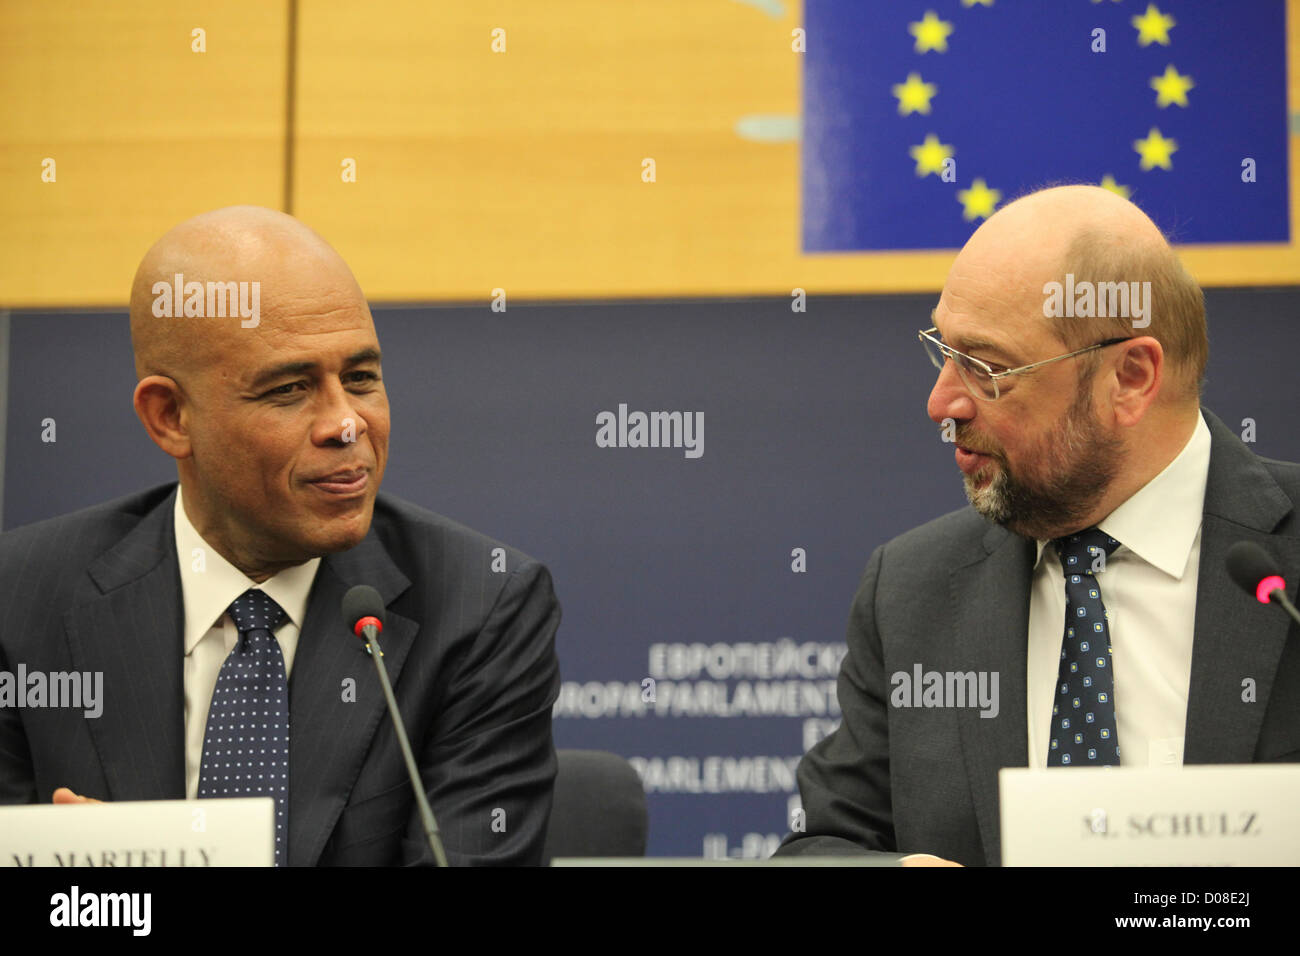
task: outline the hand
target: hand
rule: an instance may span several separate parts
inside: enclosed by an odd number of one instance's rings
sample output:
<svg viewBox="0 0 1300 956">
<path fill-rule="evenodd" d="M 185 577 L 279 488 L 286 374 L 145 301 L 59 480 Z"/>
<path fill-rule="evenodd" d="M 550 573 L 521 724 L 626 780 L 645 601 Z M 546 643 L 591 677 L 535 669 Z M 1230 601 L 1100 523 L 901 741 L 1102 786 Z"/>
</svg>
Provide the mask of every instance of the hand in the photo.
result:
<svg viewBox="0 0 1300 956">
<path fill-rule="evenodd" d="M 104 802 L 99 800 L 79 795 L 68 788 L 64 787 L 60 787 L 53 792 L 52 799 L 52 804 L 75 804 L 92 803 L 96 804 Z"/>
<path fill-rule="evenodd" d="M 961 864 L 929 854 L 912 854 L 901 859 L 900 864 L 905 867 L 961 867 Z"/>
</svg>

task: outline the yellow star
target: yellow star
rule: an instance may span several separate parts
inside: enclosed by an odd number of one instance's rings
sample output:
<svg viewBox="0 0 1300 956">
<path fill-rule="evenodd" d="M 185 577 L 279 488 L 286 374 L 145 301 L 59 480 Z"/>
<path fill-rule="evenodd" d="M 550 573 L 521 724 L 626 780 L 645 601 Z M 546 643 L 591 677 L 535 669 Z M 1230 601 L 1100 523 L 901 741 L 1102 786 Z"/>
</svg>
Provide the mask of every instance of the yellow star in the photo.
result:
<svg viewBox="0 0 1300 956">
<path fill-rule="evenodd" d="M 937 93 L 937 85 L 923 81 L 919 74 L 913 72 L 908 75 L 905 83 L 892 85 L 892 92 L 899 100 L 898 112 L 902 115 L 908 115 L 913 112 L 919 112 L 923 114 L 929 114 L 931 110 L 930 101 Z"/>
<path fill-rule="evenodd" d="M 969 190 L 958 190 L 956 199 L 963 204 L 963 218 L 968 221 L 972 221 L 976 218 L 986 218 L 992 214 L 1001 197 L 1000 191 L 988 188 L 983 178 L 976 178 Z"/>
<path fill-rule="evenodd" d="M 939 20 L 934 11 L 926 11 L 922 20 L 909 23 L 909 31 L 916 39 L 914 47 L 915 52 L 922 53 L 932 50 L 947 52 L 947 37 L 953 32 L 954 28 L 950 22 Z"/>
<path fill-rule="evenodd" d="M 1137 140 L 1133 142 L 1134 149 L 1141 155 L 1140 170 L 1148 171 L 1157 166 L 1167 170 L 1172 168 L 1170 157 L 1179 149 L 1175 140 L 1164 138 L 1156 127 L 1152 127 L 1146 139 Z"/>
<path fill-rule="evenodd" d="M 924 176 L 931 173 L 942 173 L 944 166 L 944 161 L 952 157 L 955 149 L 949 145 L 942 144 L 934 134 L 927 134 L 925 141 L 921 145 L 910 147 L 909 154 L 916 162 L 916 176 Z"/>
<path fill-rule="evenodd" d="M 1108 190 L 1125 199 L 1129 199 L 1131 195 L 1131 188 L 1117 183 L 1113 176 L 1108 173 L 1103 178 L 1099 185 L 1100 187 Z"/>
<path fill-rule="evenodd" d="M 1141 46 L 1146 46 L 1154 42 L 1164 45 L 1169 45 L 1170 41 L 1168 30 L 1177 24 L 1175 20 L 1171 15 L 1161 13 L 1154 4 L 1150 4 L 1142 15 L 1131 17 L 1131 23 L 1138 31 L 1137 43 Z"/>
<path fill-rule="evenodd" d="M 1162 76 L 1151 78 L 1150 85 L 1158 93 L 1157 100 L 1157 105 L 1162 108 L 1166 107 L 1172 103 L 1184 107 L 1188 105 L 1186 93 L 1195 86 L 1191 77 L 1187 75 L 1180 75 L 1172 64 L 1168 64 Z"/>
<path fill-rule="evenodd" d="M 962 6 L 969 8 L 979 5 L 983 5 L 992 8 L 994 0 L 962 0 Z"/>
</svg>

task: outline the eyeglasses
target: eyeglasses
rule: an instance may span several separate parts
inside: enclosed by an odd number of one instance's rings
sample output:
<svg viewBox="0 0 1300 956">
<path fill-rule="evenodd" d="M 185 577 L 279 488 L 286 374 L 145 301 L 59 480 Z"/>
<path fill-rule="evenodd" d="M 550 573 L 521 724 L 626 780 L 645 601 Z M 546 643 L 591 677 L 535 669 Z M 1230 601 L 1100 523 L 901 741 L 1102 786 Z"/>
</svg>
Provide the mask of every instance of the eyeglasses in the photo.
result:
<svg viewBox="0 0 1300 956">
<path fill-rule="evenodd" d="M 1008 376 L 1025 373 L 1035 368 L 1125 341 L 1130 341 L 1129 337 L 1111 338 L 1087 347 L 1048 359 L 1022 366 L 997 372 L 989 364 L 958 351 L 947 345 L 936 337 L 937 327 L 932 327 L 928 330 L 918 331 L 918 336 L 933 365 L 941 371 L 947 359 L 951 358 L 956 366 L 960 377 L 974 398 L 989 401 L 996 400 L 1000 394 L 999 381 Z"/>
</svg>

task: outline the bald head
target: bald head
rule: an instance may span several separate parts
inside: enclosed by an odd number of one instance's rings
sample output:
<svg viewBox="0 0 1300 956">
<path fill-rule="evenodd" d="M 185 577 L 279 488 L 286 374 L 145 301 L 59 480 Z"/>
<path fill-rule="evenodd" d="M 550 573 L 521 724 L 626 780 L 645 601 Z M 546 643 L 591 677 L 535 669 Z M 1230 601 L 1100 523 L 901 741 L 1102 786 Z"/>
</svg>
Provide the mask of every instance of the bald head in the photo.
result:
<svg viewBox="0 0 1300 956">
<path fill-rule="evenodd" d="M 361 301 L 361 292 L 345 261 L 319 235 L 293 217 L 272 209 L 254 206 L 231 206 L 198 215 L 170 229 L 147 252 L 135 273 L 130 300 L 131 335 L 138 378 L 158 374 L 184 379 L 213 366 L 218 353 L 239 341 L 241 331 L 251 327 L 252 319 L 239 320 L 238 297 L 242 292 L 247 312 L 256 297 L 259 323 L 263 314 L 282 322 L 291 320 L 295 301 L 329 294 Z"/>
<path fill-rule="evenodd" d="M 976 230 L 962 253 L 996 251 L 1000 254 L 1055 268 L 1064 262 L 1065 254 L 1077 236 L 1088 231 L 1101 231 L 1113 237 L 1115 243 L 1130 248 L 1138 246 L 1167 249 L 1167 244 L 1161 232 L 1145 213 L 1131 202 L 1104 188 L 1086 185 L 1070 185 L 1045 189 L 1019 198 L 1000 209 Z"/>
<path fill-rule="evenodd" d="M 1148 335 L 1160 342 L 1174 375 L 1162 399 L 1196 403 L 1208 353 L 1202 293 L 1154 222 L 1133 203 L 1100 186 L 1072 185 L 1046 189 L 1020 198 L 997 211 L 976 230 L 955 261 L 952 273 L 977 280 L 981 275 L 993 281 L 964 284 L 956 290 L 995 307 L 1041 317 L 1052 337 L 1071 351 L 1111 338 Z M 1066 286 L 1068 274 L 1074 287 L 1123 291 L 1150 289 L 1150 315 L 1137 315 L 1138 302 L 1128 302 L 1122 314 L 1101 314 L 1116 304 L 1091 297 L 1087 308 L 1068 308 L 1069 315 L 1045 316 L 1045 285 L 1053 282 Z M 1084 374 L 1095 368 L 1100 357 L 1092 353 L 1079 362 Z"/>
</svg>

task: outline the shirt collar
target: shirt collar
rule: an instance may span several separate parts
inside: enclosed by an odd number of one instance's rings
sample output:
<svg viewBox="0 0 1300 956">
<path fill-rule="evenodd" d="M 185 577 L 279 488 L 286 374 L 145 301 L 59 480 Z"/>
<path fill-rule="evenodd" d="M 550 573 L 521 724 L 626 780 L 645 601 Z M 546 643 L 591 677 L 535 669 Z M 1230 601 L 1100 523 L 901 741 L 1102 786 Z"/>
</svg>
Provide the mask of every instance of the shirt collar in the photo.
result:
<svg viewBox="0 0 1300 956">
<path fill-rule="evenodd" d="M 282 608 L 296 627 L 302 628 L 311 587 L 321 558 L 315 557 L 300 565 L 284 569 L 260 584 L 253 581 L 231 564 L 195 530 L 183 507 L 181 488 L 178 483 L 174 511 L 174 529 L 181 579 L 184 614 L 184 652 L 188 655 L 209 630 L 219 622 L 231 603 L 251 587 L 263 590 Z"/>
<path fill-rule="evenodd" d="M 1211 435 L 1203 415 L 1198 412 L 1196 425 L 1191 436 L 1179 454 L 1155 477 L 1110 513 L 1096 526 L 1144 560 L 1176 579 L 1181 579 L 1186 569 L 1193 543 L 1201 525 L 1211 448 Z M 1038 538 L 1036 568 L 1050 541 Z"/>
</svg>

